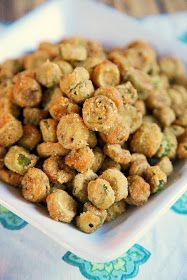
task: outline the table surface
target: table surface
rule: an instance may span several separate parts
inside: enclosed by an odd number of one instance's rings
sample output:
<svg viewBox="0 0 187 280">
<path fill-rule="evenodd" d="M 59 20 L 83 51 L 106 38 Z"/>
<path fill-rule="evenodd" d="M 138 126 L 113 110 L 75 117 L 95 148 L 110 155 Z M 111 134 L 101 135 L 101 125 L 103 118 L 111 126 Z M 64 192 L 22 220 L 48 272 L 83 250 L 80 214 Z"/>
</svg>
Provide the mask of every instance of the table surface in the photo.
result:
<svg viewBox="0 0 187 280">
<path fill-rule="evenodd" d="M 187 11 L 187 0 L 95 0 L 97 1 L 101 1 L 109 5 L 113 6 L 117 9 L 126 13 L 133 16 L 140 17 L 162 13 L 171 13 L 179 11 Z M 0 0 L 0 21 L 11 21 L 16 19 L 20 17 L 35 7 L 47 1 L 48 0 L 17 0 Z"/>
</svg>

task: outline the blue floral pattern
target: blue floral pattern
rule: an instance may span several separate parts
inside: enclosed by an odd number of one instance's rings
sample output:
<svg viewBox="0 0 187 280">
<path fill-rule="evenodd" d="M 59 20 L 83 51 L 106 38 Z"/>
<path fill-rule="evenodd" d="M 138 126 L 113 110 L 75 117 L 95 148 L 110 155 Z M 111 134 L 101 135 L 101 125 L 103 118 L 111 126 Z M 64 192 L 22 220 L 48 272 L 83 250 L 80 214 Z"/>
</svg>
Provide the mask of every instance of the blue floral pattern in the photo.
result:
<svg viewBox="0 0 187 280">
<path fill-rule="evenodd" d="M 183 195 L 182 196 L 178 201 L 177 199 L 177 202 L 170 208 L 174 211 L 179 214 L 187 214 L 187 192 Z"/>
<path fill-rule="evenodd" d="M 149 251 L 137 244 L 136 244 L 128 250 L 122 257 L 120 257 L 113 261 L 105 263 L 92 263 L 80 258 L 72 253 L 68 252 L 63 256 L 63 260 L 69 264 L 73 265 L 78 267 L 83 276 L 84 276 L 88 279 L 97 280 L 123 280 L 131 278 L 136 276 L 139 270 L 139 266 L 145 263 L 151 255 Z"/>
<path fill-rule="evenodd" d="M 19 230 L 26 226 L 27 224 L 27 222 L 26 222 L 20 218 L 16 215 L 11 212 L 1 205 L 0 206 L 0 222 L 4 228 L 11 230 Z"/>
</svg>

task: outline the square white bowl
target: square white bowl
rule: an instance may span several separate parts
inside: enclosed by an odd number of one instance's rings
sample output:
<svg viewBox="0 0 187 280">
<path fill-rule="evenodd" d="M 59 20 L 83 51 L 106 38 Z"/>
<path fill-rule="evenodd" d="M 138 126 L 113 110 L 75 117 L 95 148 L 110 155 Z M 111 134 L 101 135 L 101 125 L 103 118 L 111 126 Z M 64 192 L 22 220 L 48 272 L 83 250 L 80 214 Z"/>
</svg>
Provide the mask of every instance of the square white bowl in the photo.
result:
<svg viewBox="0 0 187 280">
<path fill-rule="evenodd" d="M 55 41 L 64 36 L 75 35 L 80 35 L 101 41 L 105 45 L 110 46 L 123 45 L 134 39 L 141 38 L 150 42 L 157 50 L 159 54 L 173 54 L 187 62 L 187 48 L 181 43 L 175 40 L 168 41 L 163 38 L 160 29 L 157 33 L 148 31 L 144 28 L 136 21 L 131 18 L 112 9 L 96 2 L 85 0 L 64 0 L 60 1 L 50 1 L 9 27 L 0 38 L 0 60 L 2 61 L 7 58 L 16 56 L 35 48 L 41 40 L 50 40 Z M 85 259 L 96 262 L 105 262 L 116 258 L 120 256 L 144 234 L 147 230 L 187 189 L 187 163 L 181 161 L 177 165 L 173 174 L 169 180 L 167 188 L 158 194 L 154 195 L 147 204 L 141 207 L 132 209 L 128 214 L 123 215 L 111 223 L 105 225 L 95 233 L 90 235 L 81 232 L 73 226 L 57 222 L 49 218 L 46 210 L 39 206 L 30 203 L 24 200 L 20 195 L 17 190 L 0 182 L 0 203 L 46 234 L 65 248 Z"/>
</svg>

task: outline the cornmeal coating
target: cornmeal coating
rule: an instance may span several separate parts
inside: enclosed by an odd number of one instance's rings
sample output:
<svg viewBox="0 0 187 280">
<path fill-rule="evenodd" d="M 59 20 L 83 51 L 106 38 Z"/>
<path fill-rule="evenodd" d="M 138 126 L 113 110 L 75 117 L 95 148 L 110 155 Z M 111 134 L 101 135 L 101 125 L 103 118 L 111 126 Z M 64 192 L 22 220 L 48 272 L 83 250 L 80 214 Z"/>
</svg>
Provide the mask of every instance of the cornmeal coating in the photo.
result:
<svg viewBox="0 0 187 280">
<path fill-rule="evenodd" d="M 120 164 L 124 165 L 128 164 L 131 160 L 131 155 L 129 151 L 130 150 L 124 149 L 118 144 L 106 144 L 104 147 L 104 153 L 108 156 L 113 160 Z"/>
<path fill-rule="evenodd" d="M 17 173 L 21 175 L 25 174 L 29 168 L 34 167 L 38 159 L 39 158 L 35 155 L 34 154 L 30 154 L 27 150 L 22 147 L 16 145 L 11 147 L 10 147 L 4 159 L 5 166 L 10 170 Z"/>
<path fill-rule="evenodd" d="M 10 170 L 6 168 L 1 168 L 0 171 L 0 180 L 1 180 L 6 183 L 12 186 L 17 187 L 21 187 L 21 183 L 23 176 Z"/>
<path fill-rule="evenodd" d="M 109 182 L 115 194 L 115 201 L 119 201 L 126 198 L 128 194 L 128 184 L 127 179 L 123 174 L 121 171 L 111 168 L 113 169 L 108 169 L 104 171 L 100 177 L 100 178 L 104 179 Z"/>
<path fill-rule="evenodd" d="M 151 166 L 149 167 L 148 167 L 144 175 L 145 176 L 145 180 L 150 184 L 151 193 L 155 193 L 161 191 L 165 186 L 167 182 L 167 177 L 165 173 L 163 172 L 159 166 Z"/>
<path fill-rule="evenodd" d="M 150 185 L 140 176 L 136 175 L 132 175 L 127 178 L 128 180 L 128 196 L 125 200 L 128 204 L 138 206 L 140 206 L 146 203 L 150 195 Z"/>
<path fill-rule="evenodd" d="M 83 118 L 84 122 L 89 129 L 105 133 L 108 132 L 113 125 L 118 115 L 117 112 L 117 108 L 115 104 L 112 100 L 105 96 L 100 95 L 102 96 L 97 96 L 87 99 L 84 103 L 82 112 L 83 114 Z"/>
<path fill-rule="evenodd" d="M 23 134 L 23 130 L 21 122 L 17 120 L 14 116 L 8 113 L 2 113 L 0 119 L 0 146 L 9 146 L 13 144 L 19 140 L 22 136 Z"/>
<path fill-rule="evenodd" d="M 117 217 L 126 212 L 126 205 L 125 200 L 119 200 L 121 201 L 114 202 L 114 204 L 106 210 L 107 212 L 107 216 L 105 220 L 105 222 L 110 222 L 116 219 Z"/>
<path fill-rule="evenodd" d="M 42 134 L 43 141 L 46 142 L 57 142 L 57 138 L 56 131 L 58 122 L 56 120 L 52 119 L 44 119 L 40 121 L 40 130 Z"/>
<path fill-rule="evenodd" d="M 171 160 L 166 156 L 165 156 L 161 158 L 157 164 L 164 173 L 168 176 L 173 172 L 173 166 Z"/>
<path fill-rule="evenodd" d="M 66 191 L 62 190 L 56 190 L 56 191 L 48 195 L 46 200 L 47 202 L 47 206 L 49 213 L 50 217 L 55 220 L 58 221 L 66 223 L 70 223 L 72 221 L 76 214 L 77 210 L 77 204 L 75 201 Z"/>
<path fill-rule="evenodd" d="M 135 102 L 136 102 L 138 98 L 138 94 L 136 89 L 129 80 L 128 82 L 127 82 L 123 84 L 121 84 L 116 87 L 120 94 L 124 104 L 135 104 Z"/>
<path fill-rule="evenodd" d="M 66 155 L 69 151 L 69 150 L 64 148 L 60 143 L 45 142 L 40 144 L 37 147 L 37 152 L 40 157 L 44 158 L 52 156 L 62 156 Z"/>
<path fill-rule="evenodd" d="M 159 65 L 161 72 L 168 76 L 168 78 L 172 79 L 173 78 L 180 75 L 184 74 L 184 66 L 182 62 L 177 58 L 173 56 L 164 56 L 159 59 Z"/>
<path fill-rule="evenodd" d="M 18 144 L 26 149 L 31 150 L 33 150 L 38 144 L 41 140 L 41 135 L 39 131 L 34 125 L 30 124 L 27 124 L 23 126 L 23 135 L 19 141 L 18 140 Z"/>
<path fill-rule="evenodd" d="M 139 153 L 143 153 L 145 156 L 150 157 L 151 157 L 156 154 L 160 146 L 162 139 L 163 136 L 160 128 L 157 124 L 153 123 L 143 123 L 140 128 L 133 134 L 132 139 L 130 143 L 131 150 L 134 152 Z M 154 134 L 154 138 L 153 136 Z"/>
<path fill-rule="evenodd" d="M 25 175 L 24 176 L 21 183 L 22 185 L 22 194 L 25 199 L 32 202 L 38 202 L 45 201 L 46 198 L 50 191 L 50 187 L 49 180 L 47 176 L 41 169 L 35 168 L 29 168 Z"/>
<path fill-rule="evenodd" d="M 89 131 L 82 119 L 78 114 L 73 113 L 61 117 L 60 121 L 57 127 L 57 138 L 59 142 L 64 148 L 69 149 L 76 149 L 81 148 L 87 145 L 88 145 Z"/>
<path fill-rule="evenodd" d="M 84 146 L 86 147 L 71 150 L 66 156 L 65 159 L 65 163 L 70 167 L 75 169 L 79 172 L 82 173 L 86 171 L 91 168 L 94 162 L 94 158 L 95 158 L 93 151 L 87 146 Z"/>
<path fill-rule="evenodd" d="M 98 177 L 96 173 L 95 173 L 91 170 L 87 170 L 87 171 L 83 173 L 79 173 L 76 175 L 75 176 L 73 180 L 73 188 L 72 192 L 75 197 L 80 201 L 84 203 L 84 202 L 88 201 L 88 196 L 87 187 L 89 182 L 94 180 Z"/>
<path fill-rule="evenodd" d="M 115 194 L 111 186 L 106 180 L 99 178 L 89 182 L 87 188 L 88 194 L 88 198 L 91 203 L 98 208 L 102 210 L 109 208 L 114 202 L 115 200 Z"/>
</svg>

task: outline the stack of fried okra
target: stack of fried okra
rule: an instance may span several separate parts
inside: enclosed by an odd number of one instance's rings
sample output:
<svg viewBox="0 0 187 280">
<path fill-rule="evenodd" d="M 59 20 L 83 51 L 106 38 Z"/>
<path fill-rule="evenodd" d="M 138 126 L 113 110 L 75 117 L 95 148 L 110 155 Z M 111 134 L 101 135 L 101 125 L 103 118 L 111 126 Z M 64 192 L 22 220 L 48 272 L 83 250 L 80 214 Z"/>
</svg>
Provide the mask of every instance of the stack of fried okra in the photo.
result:
<svg viewBox="0 0 187 280">
<path fill-rule="evenodd" d="M 58 44 L 46 42 L 41 43 L 35 52 L 16 59 L 10 59 L 0 65 L 0 179 L 9 184 L 20 188 L 22 194 L 26 200 L 33 202 L 41 202 L 46 205 L 50 216 L 55 220 L 68 223 L 74 221 L 79 229 L 87 233 L 95 232 L 104 222 L 109 222 L 126 211 L 128 205 L 140 206 L 147 202 L 149 196 L 161 190 L 166 186 L 167 178 L 173 171 L 173 161 L 177 158 L 187 158 L 187 78 L 184 73 L 184 66 L 176 57 L 168 56 L 158 58 L 154 49 L 143 41 L 135 41 L 124 47 L 106 50 L 97 42 L 76 37 L 62 39 Z"/>
</svg>

